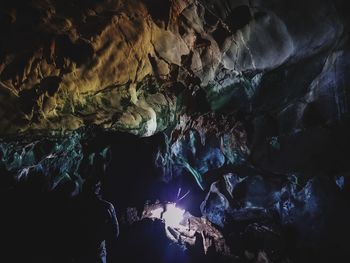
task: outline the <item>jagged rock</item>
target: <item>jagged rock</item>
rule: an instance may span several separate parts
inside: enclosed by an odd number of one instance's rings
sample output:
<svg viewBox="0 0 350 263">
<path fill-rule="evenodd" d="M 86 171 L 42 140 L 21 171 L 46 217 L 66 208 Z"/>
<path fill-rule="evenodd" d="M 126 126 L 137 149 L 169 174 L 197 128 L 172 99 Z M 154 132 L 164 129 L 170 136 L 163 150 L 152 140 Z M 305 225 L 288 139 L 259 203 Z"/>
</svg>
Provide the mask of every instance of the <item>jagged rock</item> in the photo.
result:
<svg viewBox="0 0 350 263">
<path fill-rule="evenodd" d="M 191 87 L 196 85 L 214 87 L 209 90 L 215 93 L 232 89 L 232 83 L 242 83 L 244 73 L 272 70 L 282 64 L 294 62 L 327 49 L 337 42 L 343 31 L 343 27 L 336 13 L 335 7 L 328 1 L 317 2 L 317 11 L 313 10 L 314 1 L 304 6 L 301 0 L 291 4 L 287 8 L 277 5 L 272 1 L 263 2 L 257 1 L 220 1 L 213 3 L 209 1 L 193 1 L 177 0 L 165 5 L 166 12 L 159 14 L 149 1 L 98 1 L 49 1 L 14 1 L 2 3 L 1 28 L 2 39 L 0 61 L 2 113 L 2 135 L 43 131 L 73 130 L 87 124 L 96 124 L 107 129 L 121 130 L 144 136 L 149 136 L 168 127 L 175 121 L 177 97 L 169 88 L 179 82 Z M 314 16 L 306 16 L 302 24 L 298 22 L 300 9 L 306 14 L 313 12 Z M 149 86 L 160 86 L 159 90 L 151 93 L 143 88 Z M 219 75 L 232 75 L 231 82 Z M 197 79 L 197 83 L 188 83 L 187 79 Z"/>
<path fill-rule="evenodd" d="M 280 249 L 280 253 L 284 253 L 286 242 L 292 236 L 285 236 L 284 232 L 289 228 L 293 229 L 297 242 L 296 246 L 316 247 L 327 245 L 334 247 L 340 244 L 335 236 L 340 235 L 347 235 L 349 230 L 344 223 L 349 214 L 348 208 L 342 199 L 341 194 L 335 183 L 325 177 L 316 177 L 310 180 L 302 187 L 298 182 L 296 177 L 291 177 L 287 181 L 278 183 L 274 180 L 254 176 L 239 180 L 239 177 L 225 174 L 221 180 L 213 183 L 210 190 L 201 206 L 202 213 L 210 221 L 231 233 L 232 244 L 248 239 L 246 247 L 250 244 L 259 244 L 258 249 L 266 249 L 271 256 L 273 248 Z M 264 247 L 266 237 L 271 242 L 268 248 Z M 226 183 L 228 178 L 234 179 L 234 185 Z M 343 210 L 343 217 L 338 213 Z M 239 247 L 235 247 L 236 254 Z"/>
<path fill-rule="evenodd" d="M 257 175 L 243 177 L 243 174 L 234 174 L 230 173 L 222 176 L 220 180 L 213 183 L 205 199 L 201 205 L 202 214 L 208 218 L 212 222 L 222 227 L 233 222 L 244 222 L 268 220 L 272 218 L 270 208 L 276 201 L 275 192 L 280 190 L 282 183 L 282 179 L 273 181 Z"/>
<path fill-rule="evenodd" d="M 249 154 L 249 150 L 246 144 L 246 134 L 242 124 L 234 119 L 233 115 L 217 114 L 205 114 L 194 117 L 188 116 L 181 116 L 179 124 L 175 126 L 171 133 L 170 138 L 165 138 L 166 144 L 164 149 L 160 149 L 156 159 L 156 162 L 161 174 L 169 180 L 180 176 L 185 173 L 189 173 L 193 175 L 201 188 L 209 187 L 210 183 L 203 177 L 207 172 L 222 167 L 227 164 L 238 164 Z"/>
<path fill-rule="evenodd" d="M 288 69 L 282 69 L 265 75 L 262 80 L 261 89 L 255 99 L 255 108 L 266 113 L 256 115 L 253 123 L 255 132 L 252 141 L 252 159 L 258 165 L 264 167 L 268 166 L 271 171 L 284 173 L 298 170 L 308 171 L 320 166 L 320 172 L 331 169 L 332 163 L 340 163 L 336 166 L 345 168 L 346 164 L 336 160 L 330 161 L 333 157 L 328 154 L 335 151 L 335 147 L 346 156 L 348 140 L 337 141 L 340 135 L 348 129 L 346 102 L 347 93 L 344 83 L 348 82 L 347 78 L 341 73 L 348 68 L 346 60 L 346 52 L 335 52 L 326 57 L 322 55 L 303 62 L 305 68 L 301 69 L 297 65 Z M 277 96 L 283 96 L 289 93 L 285 100 L 276 100 Z M 275 89 L 267 88 L 268 83 L 276 83 Z M 297 88 L 290 92 L 290 85 Z M 272 109 L 279 109 L 274 114 Z M 322 144 L 322 149 L 316 146 Z M 334 145 L 344 145 L 338 147 Z"/>
<path fill-rule="evenodd" d="M 162 220 L 164 222 L 167 235 L 172 241 L 181 244 L 183 244 L 190 249 L 194 246 L 199 245 L 202 249 L 202 253 L 206 254 L 210 251 L 214 251 L 218 255 L 229 257 L 231 256 L 229 247 L 226 244 L 225 238 L 221 232 L 206 219 L 192 216 L 189 212 L 183 211 L 173 203 L 162 203 L 158 204 L 150 205 L 149 204 L 144 207 L 142 219 L 148 218 Z M 174 218 L 179 216 L 179 211 L 181 214 L 181 218 Z M 198 244 L 199 241 L 202 244 Z"/>
<path fill-rule="evenodd" d="M 30 239 L 37 231 L 39 239 L 47 240 L 50 231 L 39 231 L 41 224 L 46 230 L 55 225 L 55 235 L 66 238 L 74 233 L 70 218 L 77 216 L 74 201 L 80 194 L 82 183 L 92 175 L 102 179 L 106 198 L 122 210 L 127 228 L 140 223 L 131 236 L 136 243 L 141 244 L 140 231 L 152 229 L 163 237 L 152 236 L 151 241 L 164 241 L 164 251 L 171 254 L 165 235 L 171 235 L 177 243 L 181 238 L 195 248 L 193 254 L 200 262 L 215 261 L 217 253 L 211 261 L 210 250 L 225 254 L 227 246 L 239 259 L 255 262 L 329 262 L 336 261 L 348 247 L 339 239 L 348 235 L 349 157 L 349 29 L 348 6 L 345 0 L 274 1 L 249 0 L 132 0 L 128 1 L 94 0 L 8 0 L 0 2 L 0 201 L 4 201 L 4 226 L 24 225 L 5 235 L 14 250 L 32 243 Z M 143 205 L 145 200 L 180 203 L 195 215 L 199 208 L 206 219 L 192 216 L 193 229 L 163 228 L 162 222 L 140 221 L 137 209 L 127 209 Z M 41 261 L 49 262 L 56 247 L 47 241 L 40 250 Z M 141 251 L 151 258 L 158 242 L 151 243 Z M 176 252 L 179 261 L 189 259 L 180 248 Z M 72 262 L 72 254 L 69 259 L 54 258 L 56 262 Z M 127 259 L 137 261 L 137 252 Z M 73 247 L 75 239 L 66 240 Z M 10 255 L 25 254 L 10 251 Z M 212 236 L 217 242 L 212 246 Z M 27 259 L 38 262 L 37 258 Z"/>
</svg>

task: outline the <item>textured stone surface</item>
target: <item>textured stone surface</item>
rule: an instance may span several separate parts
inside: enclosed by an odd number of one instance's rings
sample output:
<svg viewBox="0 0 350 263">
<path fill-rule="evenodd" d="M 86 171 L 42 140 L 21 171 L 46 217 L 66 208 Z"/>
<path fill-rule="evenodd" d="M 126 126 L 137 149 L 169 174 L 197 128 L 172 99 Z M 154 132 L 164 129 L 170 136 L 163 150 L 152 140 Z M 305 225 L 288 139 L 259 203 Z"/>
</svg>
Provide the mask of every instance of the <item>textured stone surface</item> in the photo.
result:
<svg viewBox="0 0 350 263">
<path fill-rule="evenodd" d="M 230 232 L 228 242 L 232 242 L 234 253 L 242 249 L 251 249 L 256 250 L 258 247 L 266 252 L 269 258 L 276 260 L 282 260 L 277 258 L 283 255 L 286 246 L 291 246 L 284 242 L 291 237 L 283 231 L 293 231 L 295 247 L 308 247 L 312 249 L 319 247 L 329 247 L 338 246 L 339 253 L 344 246 L 340 240 L 349 234 L 349 229 L 344 225 L 349 216 L 349 209 L 336 186 L 328 177 L 314 177 L 301 186 L 296 177 L 284 178 L 276 177 L 272 175 L 263 177 L 258 175 L 246 177 L 230 174 L 225 174 L 220 180 L 213 183 L 201 207 L 203 215 L 216 225 L 224 229 L 224 233 Z M 301 257 L 304 261 L 305 254 Z M 244 244 L 241 246 L 236 244 Z"/>
<path fill-rule="evenodd" d="M 278 1 L 274 0 L 133 0 L 129 1 L 109 0 L 14 0 L 0 2 L 0 201 L 4 201 L 8 221 L 0 226 L 13 226 L 7 229 L 10 248 L 22 250 L 32 243 L 33 254 L 50 258 L 58 253 L 53 248 L 36 250 L 30 239 L 37 225 L 44 224 L 45 233 L 54 225 L 56 233 L 64 240 L 70 235 L 77 217 L 74 202 L 87 178 L 95 176 L 103 180 L 103 196 L 121 210 L 117 216 L 125 214 L 121 228 L 131 228 L 130 236 L 149 257 L 164 257 L 156 243 L 164 239 L 153 234 L 152 229 L 164 236 L 163 226 L 157 223 L 129 224 L 141 218 L 137 210 L 146 200 L 178 203 L 199 218 L 204 215 L 209 226 L 214 224 L 238 262 L 338 262 L 349 248 L 338 237 L 348 237 L 348 221 L 350 133 L 349 109 L 350 89 L 349 23 L 347 2 L 343 0 Z M 152 243 L 144 245 L 139 231 L 150 231 Z M 76 255 L 64 251 L 69 259 L 59 262 L 71 262 Z M 208 255 L 201 262 L 219 262 Z M 165 240 L 165 253 L 172 253 L 172 249 Z M 48 234 L 37 231 L 44 241 Z M 192 241 L 201 237 L 185 236 Z M 46 215 L 47 206 L 53 215 Z M 121 241 L 120 248 L 129 246 Z M 177 255 L 187 254 L 179 249 Z"/>
<path fill-rule="evenodd" d="M 333 5 L 327 1 L 318 2 L 312 1 L 306 5 L 301 1 L 295 1 L 287 6 L 277 4 L 273 1 L 194 1 L 176 0 L 164 5 L 164 13 L 157 10 L 158 6 L 148 1 L 40 1 L 8 1 L 1 4 L 1 52 L 0 56 L 1 102 L 1 134 L 27 133 L 32 130 L 56 131 L 61 130 L 72 130 L 87 124 L 97 124 L 105 128 L 127 131 L 146 137 L 166 128 L 175 121 L 177 97 L 172 90 L 181 82 L 187 90 L 196 85 L 213 87 L 213 92 L 231 92 L 234 83 L 241 83 L 245 73 L 259 73 L 305 58 L 334 46 L 343 32 L 343 27 Z M 300 23 L 298 17 L 304 14 L 306 18 Z"/>
</svg>

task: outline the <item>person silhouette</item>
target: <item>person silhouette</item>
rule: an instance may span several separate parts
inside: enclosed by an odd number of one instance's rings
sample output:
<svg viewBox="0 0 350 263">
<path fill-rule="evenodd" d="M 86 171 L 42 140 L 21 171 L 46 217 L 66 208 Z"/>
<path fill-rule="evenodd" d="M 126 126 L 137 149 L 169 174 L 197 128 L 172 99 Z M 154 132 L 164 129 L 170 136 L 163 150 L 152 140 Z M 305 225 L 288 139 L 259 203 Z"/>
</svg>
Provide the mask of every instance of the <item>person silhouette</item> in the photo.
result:
<svg viewBox="0 0 350 263">
<path fill-rule="evenodd" d="M 119 233 L 119 226 L 114 207 L 110 202 L 103 200 L 100 193 L 101 189 L 101 181 L 95 176 L 87 179 L 83 185 L 81 197 L 80 208 L 81 210 L 79 224 L 81 228 L 81 240 L 82 244 L 81 259 L 79 262 L 90 263 L 110 263 L 115 262 L 116 244 Z"/>
</svg>

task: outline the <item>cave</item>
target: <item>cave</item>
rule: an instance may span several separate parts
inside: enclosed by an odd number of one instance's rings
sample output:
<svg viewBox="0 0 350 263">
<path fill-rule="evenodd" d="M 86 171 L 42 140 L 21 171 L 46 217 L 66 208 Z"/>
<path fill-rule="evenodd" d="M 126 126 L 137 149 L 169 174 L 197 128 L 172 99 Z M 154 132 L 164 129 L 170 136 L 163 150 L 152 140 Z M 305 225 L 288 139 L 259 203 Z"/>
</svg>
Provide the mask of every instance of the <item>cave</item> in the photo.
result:
<svg viewBox="0 0 350 263">
<path fill-rule="evenodd" d="M 2 0 L 0 6 L 0 263 L 104 263 L 126 262 L 179 263 L 273 263 L 348 262 L 350 229 L 350 77 L 349 6 L 345 0 L 277 1 L 271 0 Z"/>
</svg>

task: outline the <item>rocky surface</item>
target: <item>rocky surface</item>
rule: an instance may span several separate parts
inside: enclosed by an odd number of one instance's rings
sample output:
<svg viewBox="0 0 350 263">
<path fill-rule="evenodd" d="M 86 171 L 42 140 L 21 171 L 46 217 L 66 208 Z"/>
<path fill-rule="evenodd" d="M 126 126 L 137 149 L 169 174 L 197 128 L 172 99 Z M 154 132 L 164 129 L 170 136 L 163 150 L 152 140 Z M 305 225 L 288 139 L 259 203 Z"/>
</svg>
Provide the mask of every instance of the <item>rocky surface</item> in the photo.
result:
<svg viewBox="0 0 350 263">
<path fill-rule="evenodd" d="M 174 242 L 184 246 L 190 248 L 196 245 L 200 247 L 201 253 L 205 255 L 211 252 L 223 256 L 230 257 L 230 250 L 226 243 L 224 236 L 213 224 L 204 217 L 195 217 L 186 211 L 177 207 L 175 203 L 159 203 L 157 204 L 149 204 L 144 207 L 141 220 L 148 218 L 155 220 L 162 220 L 168 237 Z M 177 213 L 180 217 L 177 221 L 176 218 Z"/>
<path fill-rule="evenodd" d="M 349 83 L 349 10 L 345 0 L 300 1 L 254 0 L 130 0 L 88 0 L 14 0 L 0 2 L 0 195 L 5 207 L 5 231 L 10 255 L 15 247 L 31 255 L 36 262 L 51 262 L 56 250 L 49 245 L 37 250 L 30 240 L 36 231 L 43 241 L 53 226 L 60 239 L 51 241 L 58 246 L 75 234 L 74 227 L 81 225 L 75 209 L 85 183 L 92 177 L 101 179 L 103 197 L 113 203 L 121 220 L 120 257 L 130 249 L 140 250 L 147 257 L 169 258 L 172 252 L 180 262 L 214 262 L 220 255 L 203 255 L 203 247 L 192 241 L 198 237 L 172 231 L 177 238 L 169 240 L 162 222 L 141 220 L 140 210 L 147 201 L 177 204 L 193 215 L 196 232 L 204 224 L 230 249 L 229 261 L 246 262 L 340 262 L 348 248 L 342 240 L 348 238 L 350 154 Z M 71 262 L 79 257 L 71 249 L 80 238 L 76 237 L 63 246 L 61 262 Z M 182 247 L 168 248 L 183 235 L 194 244 L 187 254 Z M 141 243 L 143 233 L 154 242 L 164 240 L 164 255 L 156 245 Z M 129 255 L 131 263 L 139 261 L 136 254 Z M 22 231 L 29 235 L 18 244 Z"/>
<path fill-rule="evenodd" d="M 290 64 L 328 50 L 334 50 L 341 41 L 345 29 L 335 7 L 329 1 L 313 1 L 306 5 L 301 1 L 296 1 L 287 6 L 277 4 L 273 1 L 192 1 L 178 0 L 164 3 L 164 12 L 159 12 L 157 4 L 150 1 L 87 1 L 8 1 L 1 4 L 2 37 L 0 62 L 1 88 L 1 135 L 39 131 L 73 130 L 87 124 L 98 124 L 105 128 L 128 131 L 145 137 L 165 129 L 175 121 L 179 89 L 191 92 L 196 87 L 206 90 L 208 103 L 215 111 L 230 102 L 232 97 L 242 93 L 247 101 L 254 91 L 251 82 L 255 74 L 272 70 L 282 65 Z M 305 19 L 299 21 L 301 14 Z"/>
</svg>

